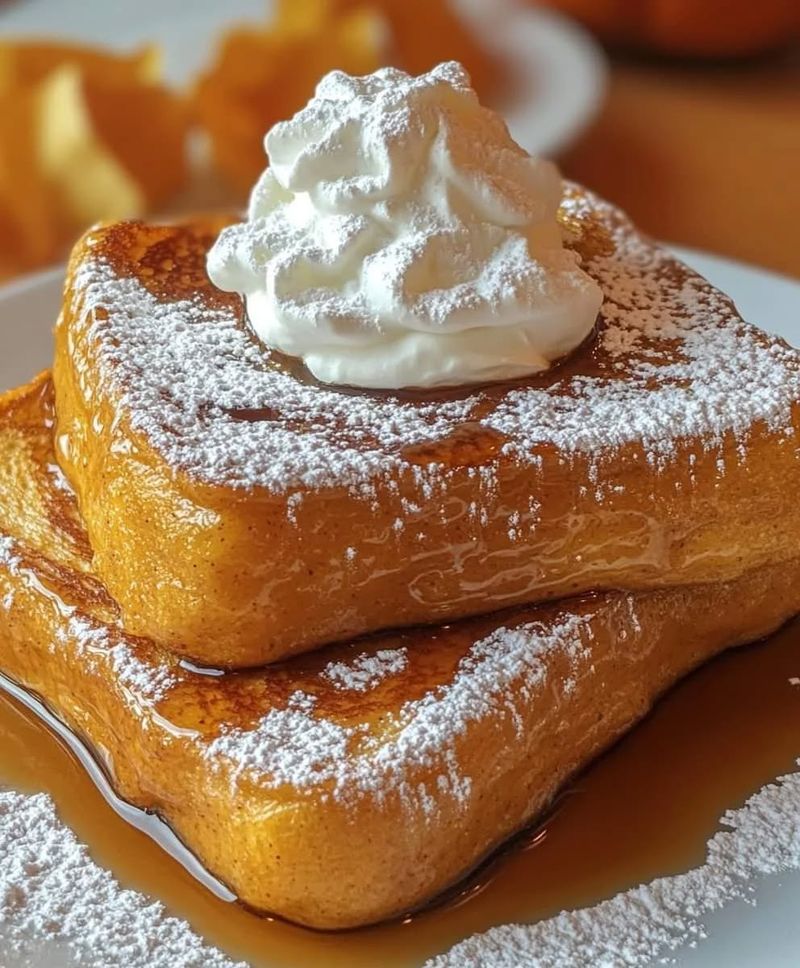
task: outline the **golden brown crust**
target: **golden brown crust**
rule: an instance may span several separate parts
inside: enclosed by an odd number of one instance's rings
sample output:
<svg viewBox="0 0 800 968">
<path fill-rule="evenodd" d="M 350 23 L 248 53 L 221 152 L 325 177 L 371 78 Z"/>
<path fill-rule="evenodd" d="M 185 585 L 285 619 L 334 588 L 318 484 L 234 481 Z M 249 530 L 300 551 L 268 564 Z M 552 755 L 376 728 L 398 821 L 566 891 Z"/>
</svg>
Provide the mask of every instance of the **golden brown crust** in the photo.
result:
<svg viewBox="0 0 800 968">
<path fill-rule="evenodd" d="M 262 670 L 215 677 L 192 672 L 155 644 L 129 635 L 115 620 L 113 607 L 90 569 L 77 506 L 52 472 L 50 389 L 45 377 L 0 399 L 0 671 L 41 695 L 51 709 L 98 751 L 122 797 L 161 814 L 207 866 L 251 905 L 315 927 L 342 928 L 380 920 L 422 903 L 470 868 L 482 855 L 545 807 L 564 780 L 647 711 L 656 696 L 688 670 L 725 647 L 765 635 L 800 608 L 800 560 L 764 567 L 730 583 L 635 594 L 614 593 L 472 620 L 445 628 L 402 632 L 331 648 Z"/>
</svg>

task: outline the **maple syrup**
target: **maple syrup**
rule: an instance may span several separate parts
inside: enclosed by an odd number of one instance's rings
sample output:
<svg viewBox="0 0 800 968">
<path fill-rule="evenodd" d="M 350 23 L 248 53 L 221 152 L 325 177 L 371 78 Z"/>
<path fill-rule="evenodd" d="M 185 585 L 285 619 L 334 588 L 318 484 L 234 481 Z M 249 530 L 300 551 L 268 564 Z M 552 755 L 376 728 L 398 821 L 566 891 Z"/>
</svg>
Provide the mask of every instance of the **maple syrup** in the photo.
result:
<svg viewBox="0 0 800 968">
<path fill-rule="evenodd" d="M 479 467 L 498 456 L 503 446 L 509 439 L 506 435 L 489 427 L 484 427 L 477 421 L 468 421 L 457 425 L 449 434 L 437 440 L 427 441 L 405 446 L 401 452 L 401 457 L 410 464 L 423 467 L 436 463 L 452 467 Z"/>
<path fill-rule="evenodd" d="M 720 816 L 781 773 L 792 770 L 800 751 L 800 619 L 764 643 L 729 652 L 706 665 L 668 693 L 648 718 L 567 787 L 549 817 L 496 854 L 465 882 L 429 908 L 403 920 L 354 932 L 321 934 L 247 912 L 207 875 L 205 886 L 151 838 L 159 835 L 160 822 L 118 803 L 117 808 L 149 830 L 147 834 L 124 820 L 95 787 L 81 755 L 58 738 L 26 707 L 0 690 L 0 783 L 25 792 L 46 791 L 54 798 L 61 816 L 89 846 L 94 859 L 114 872 L 120 882 L 161 899 L 172 912 L 185 918 L 211 943 L 255 966 L 404 966 L 417 965 L 472 933 L 509 921 L 532 922 L 561 910 L 587 905 L 656 876 L 682 871 L 703 862 L 705 843 L 717 828 Z M 102 773 L 92 770 L 102 786 Z"/>
</svg>

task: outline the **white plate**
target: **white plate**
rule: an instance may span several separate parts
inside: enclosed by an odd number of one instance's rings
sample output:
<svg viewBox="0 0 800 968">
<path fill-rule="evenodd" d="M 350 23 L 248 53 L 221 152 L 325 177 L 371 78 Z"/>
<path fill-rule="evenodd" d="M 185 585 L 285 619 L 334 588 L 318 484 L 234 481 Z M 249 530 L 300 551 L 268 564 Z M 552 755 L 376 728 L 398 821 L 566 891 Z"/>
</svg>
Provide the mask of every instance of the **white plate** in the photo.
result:
<svg viewBox="0 0 800 968">
<path fill-rule="evenodd" d="M 573 22 L 554 13 L 530 7 L 527 0 L 453 0 L 471 18 L 477 18 L 482 40 L 511 66 L 513 95 L 502 108 L 514 136 L 530 153 L 555 154 L 573 142 L 596 113 L 606 88 L 606 59 L 596 42 Z M 207 62 L 219 32 L 233 22 L 263 22 L 269 4 L 262 0 L 142 0 L 120 4 L 101 0 L 28 0 L 0 8 L 0 35 L 43 35 L 125 49 L 155 40 L 164 46 L 166 77 L 176 85 L 186 85 Z M 484 15 L 473 13 L 482 7 Z"/>
<path fill-rule="evenodd" d="M 731 905 L 706 920 L 710 937 L 693 949 L 687 948 L 675 953 L 674 964 L 688 968 L 794 968 L 800 961 L 800 918 L 800 871 L 765 880 L 757 892 L 758 906 L 754 907 L 739 903 Z M 0 290 L 0 389 L 21 383 L 49 364 L 51 357 L 51 329 L 59 308 L 63 270 L 53 270 L 25 278 Z M 677 254 L 734 298 L 744 316 L 800 346 L 800 282 L 743 264 L 686 249 L 676 249 Z M 47 959 L 39 963 L 51 966 L 56 964 L 48 950 Z M 14 964 L 3 963 L 3 968 L 15 968 Z"/>
</svg>

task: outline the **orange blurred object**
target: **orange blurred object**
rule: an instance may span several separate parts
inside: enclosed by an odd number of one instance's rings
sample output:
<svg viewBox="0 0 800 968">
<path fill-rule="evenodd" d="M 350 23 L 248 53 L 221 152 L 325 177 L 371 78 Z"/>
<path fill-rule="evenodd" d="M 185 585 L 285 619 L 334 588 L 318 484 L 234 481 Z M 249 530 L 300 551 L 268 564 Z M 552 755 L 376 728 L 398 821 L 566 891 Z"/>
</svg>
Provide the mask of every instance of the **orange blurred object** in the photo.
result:
<svg viewBox="0 0 800 968">
<path fill-rule="evenodd" d="M 80 232 L 94 221 L 138 215 L 163 202 L 184 183 L 187 172 L 185 146 L 189 117 L 184 101 L 161 86 L 159 52 L 151 46 L 128 56 L 74 46 L 31 42 L 4 42 L 0 44 L 0 279 L 56 260 Z"/>
<path fill-rule="evenodd" d="M 494 73 L 493 61 L 461 17 L 456 13 L 450 0 L 278 0 L 278 10 L 294 17 L 307 16 L 322 3 L 334 14 L 343 14 L 364 7 L 366 3 L 384 17 L 389 29 L 387 41 L 388 62 L 415 74 L 426 72 L 442 61 L 459 60 L 470 74 L 473 85 L 480 94 L 485 96 L 490 92 Z M 494 0 L 483 0 L 488 4 Z"/>
<path fill-rule="evenodd" d="M 240 191 L 247 192 L 265 166 L 263 136 L 277 121 L 289 118 L 307 102 L 321 76 L 336 68 L 356 74 L 370 73 L 380 66 L 384 26 L 376 14 L 364 8 L 332 19 L 328 3 L 298 0 L 284 4 L 273 24 L 267 29 L 238 28 L 225 35 L 214 63 L 196 84 L 194 101 L 198 118 L 209 133 L 215 164 Z"/>
<path fill-rule="evenodd" d="M 196 85 L 194 98 L 198 118 L 209 133 L 215 164 L 241 193 L 247 192 L 265 166 L 263 137 L 272 125 L 293 115 L 309 100 L 321 76 L 335 68 L 359 75 L 372 72 L 387 62 L 419 74 L 443 60 L 458 59 L 465 65 L 479 91 L 486 91 L 492 79 L 492 61 L 445 0 L 277 0 L 274 20 L 265 28 L 238 28 L 225 35 L 215 60 Z"/>
<path fill-rule="evenodd" d="M 582 21 L 604 39 L 614 43 L 645 47 L 664 53 L 681 56 L 724 57 L 754 54 L 787 44 L 800 35 L 800 0 L 653 0 L 543 0 L 547 5 L 556 7 Z"/>
</svg>

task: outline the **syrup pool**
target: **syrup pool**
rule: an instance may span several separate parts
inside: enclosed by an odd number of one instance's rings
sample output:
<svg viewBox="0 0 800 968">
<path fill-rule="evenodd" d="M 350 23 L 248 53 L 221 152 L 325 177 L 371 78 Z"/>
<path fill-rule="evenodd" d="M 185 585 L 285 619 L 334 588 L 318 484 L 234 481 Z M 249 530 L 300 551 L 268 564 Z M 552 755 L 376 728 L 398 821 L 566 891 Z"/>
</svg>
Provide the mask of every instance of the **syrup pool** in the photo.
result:
<svg viewBox="0 0 800 968">
<path fill-rule="evenodd" d="M 58 737 L 22 702 L 0 691 L 0 784 L 25 792 L 45 791 L 53 797 L 61 816 L 89 846 L 95 859 L 112 871 L 123 884 L 159 898 L 213 944 L 259 968 L 296 968 L 321 964 L 351 968 L 416 966 L 470 934 L 507 921 L 535 921 L 563 909 L 587 905 L 656 876 L 685 870 L 700 863 L 721 815 L 782 772 L 792 771 L 800 751 L 800 619 L 765 642 L 723 654 L 666 694 L 652 714 L 569 786 L 548 818 L 505 848 L 441 902 L 403 921 L 348 933 L 318 933 L 248 913 L 208 876 L 157 820 L 123 804 L 111 805 L 101 791 L 106 781 L 87 753 Z M 145 830 L 133 826 L 119 811 Z"/>
</svg>

